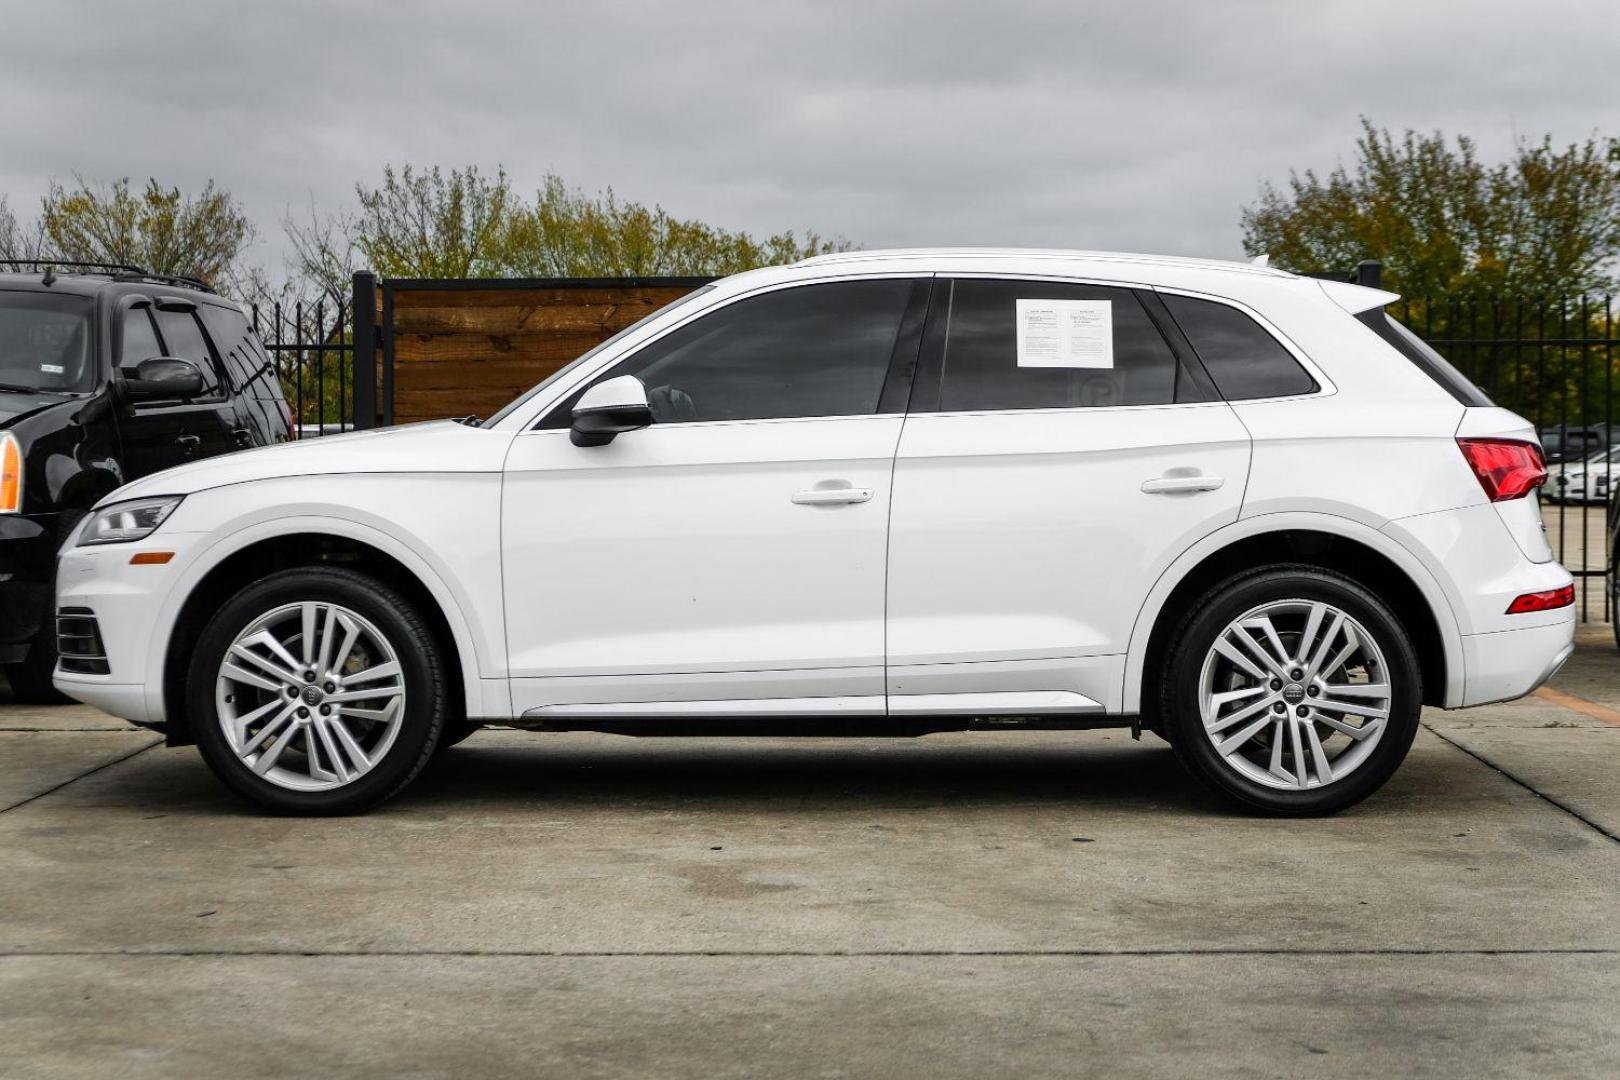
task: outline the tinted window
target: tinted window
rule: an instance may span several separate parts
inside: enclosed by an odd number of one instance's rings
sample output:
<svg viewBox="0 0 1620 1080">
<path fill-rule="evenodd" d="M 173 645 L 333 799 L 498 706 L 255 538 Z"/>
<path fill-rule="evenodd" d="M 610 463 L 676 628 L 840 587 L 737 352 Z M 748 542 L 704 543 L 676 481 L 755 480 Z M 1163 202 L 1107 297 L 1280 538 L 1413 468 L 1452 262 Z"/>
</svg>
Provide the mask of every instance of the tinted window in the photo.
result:
<svg viewBox="0 0 1620 1080">
<path fill-rule="evenodd" d="M 656 422 L 663 423 L 875 414 L 914 283 L 907 278 L 822 284 L 785 289 L 732 303 L 653 342 L 602 376 L 636 375 L 645 383 Z M 560 409 L 551 419 L 566 424 L 567 409 Z"/>
<path fill-rule="evenodd" d="M 262 366 L 249 347 L 247 322 L 240 312 L 210 304 L 198 308 L 204 327 L 225 364 L 234 384 L 247 387 Z"/>
<path fill-rule="evenodd" d="M 1242 311 L 1225 304 L 1168 294 L 1162 298 L 1226 400 L 1239 400 L 1313 393 L 1318 387 L 1314 380 L 1270 333 Z"/>
<path fill-rule="evenodd" d="M 95 373 L 90 362 L 89 340 L 91 303 L 87 297 L 15 291 L 0 292 L 0 385 L 62 393 L 83 390 L 92 386 Z"/>
<path fill-rule="evenodd" d="M 130 307 L 124 314 L 121 335 L 120 367 L 134 367 L 143 360 L 163 355 L 163 348 L 159 343 L 147 306 Z"/>
<path fill-rule="evenodd" d="M 1198 396 L 1182 377 L 1177 359 L 1135 295 L 1128 289 L 1059 283 L 962 279 L 954 282 L 948 317 L 939 405 L 945 411 L 1094 407 L 1165 404 L 1181 400 L 1196 400 Z M 1025 321 L 1025 346 L 1020 354 L 1019 318 Z M 1042 330 L 1070 334 L 1065 338 L 1042 337 Z M 1051 308 L 1019 301 L 1055 301 Z M 1074 319 L 1085 319 L 1085 328 L 1067 325 Z"/>
<path fill-rule="evenodd" d="M 195 315 L 186 311 L 168 311 L 159 309 L 154 313 L 167 355 L 192 361 L 204 375 L 204 394 L 219 393 L 219 379 L 213 360 Z"/>
</svg>

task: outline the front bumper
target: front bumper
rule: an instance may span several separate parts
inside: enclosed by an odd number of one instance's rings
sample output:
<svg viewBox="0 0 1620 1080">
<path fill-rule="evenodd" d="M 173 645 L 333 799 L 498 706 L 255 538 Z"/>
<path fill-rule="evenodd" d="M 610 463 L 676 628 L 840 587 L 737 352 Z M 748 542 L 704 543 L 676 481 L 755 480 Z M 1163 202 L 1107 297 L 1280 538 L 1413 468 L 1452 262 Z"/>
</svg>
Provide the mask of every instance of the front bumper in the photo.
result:
<svg viewBox="0 0 1620 1080">
<path fill-rule="evenodd" d="M 56 515 L 25 516 L 0 514 L 0 663 L 19 662 L 26 658 L 30 644 L 42 626 L 49 621 L 52 610 L 52 571 L 56 550 Z"/>
<path fill-rule="evenodd" d="M 106 659 L 107 674 L 88 674 L 66 671 L 59 665 L 52 680 L 58 689 L 72 698 L 138 724 L 154 726 L 164 723 L 163 684 L 163 654 L 174 613 L 167 608 L 176 583 L 189 565 L 196 546 L 207 534 L 158 531 L 145 541 L 123 544 L 64 547 L 57 566 L 56 607 L 85 609 L 95 620 Z M 166 564 L 131 564 L 133 555 L 154 550 L 174 552 L 174 557 Z"/>
</svg>

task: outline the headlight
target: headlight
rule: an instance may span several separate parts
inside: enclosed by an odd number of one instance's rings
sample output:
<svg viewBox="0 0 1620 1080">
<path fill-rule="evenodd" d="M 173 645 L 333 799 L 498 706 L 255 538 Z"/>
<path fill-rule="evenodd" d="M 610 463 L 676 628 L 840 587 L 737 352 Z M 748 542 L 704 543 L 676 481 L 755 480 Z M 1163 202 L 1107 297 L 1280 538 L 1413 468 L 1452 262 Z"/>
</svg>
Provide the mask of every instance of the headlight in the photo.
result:
<svg viewBox="0 0 1620 1080">
<path fill-rule="evenodd" d="M 80 534 L 79 546 L 129 542 L 142 539 L 154 532 L 182 501 L 180 495 L 129 501 L 108 506 L 94 512 L 89 522 Z"/>
<path fill-rule="evenodd" d="M 19 441 L 9 432 L 0 432 L 0 513 L 20 513 L 22 501 L 22 458 Z"/>
</svg>

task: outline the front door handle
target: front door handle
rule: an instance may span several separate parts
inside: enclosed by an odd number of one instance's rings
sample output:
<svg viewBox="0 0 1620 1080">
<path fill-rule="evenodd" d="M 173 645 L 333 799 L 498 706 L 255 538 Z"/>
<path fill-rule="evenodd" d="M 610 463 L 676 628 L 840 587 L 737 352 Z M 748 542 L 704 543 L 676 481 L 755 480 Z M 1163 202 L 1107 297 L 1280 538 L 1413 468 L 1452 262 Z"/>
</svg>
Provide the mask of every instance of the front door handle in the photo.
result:
<svg viewBox="0 0 1620 1080">
<path fill-rule="evenodd" d="M 188 452 L 195 450 L 200 446 L 201 440 L 199 436 L 194 434 L 182 434 L 175 439 L 176 445 Z"/>
<path fill-rule="evenodd" d="M 1140 490 L 1145 493 L 1172 493 L 1210 491 L 1221 488 L 1225 482 L 1223 477 L 1200 475 L 1183 475 L 1179 476 L 1163 476 L 1145 481 L 1141 485 Z"/>
<path fill-rule="evenodd" d="M 839 487 L 819 487 L 798 491 L 792 495 L 791 500 L 795 505 L 833 505 L 865 503 L 874 497 L 874 488 L 842 486 Z"/>
</svg>

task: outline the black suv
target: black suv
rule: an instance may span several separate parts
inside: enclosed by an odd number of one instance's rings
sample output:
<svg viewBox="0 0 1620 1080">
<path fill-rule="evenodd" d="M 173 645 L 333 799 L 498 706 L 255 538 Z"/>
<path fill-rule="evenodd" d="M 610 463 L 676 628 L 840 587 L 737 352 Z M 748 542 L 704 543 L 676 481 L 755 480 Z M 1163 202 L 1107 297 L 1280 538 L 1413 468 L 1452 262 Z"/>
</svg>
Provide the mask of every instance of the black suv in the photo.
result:
<svg viewBox="0 0 1620 1080">
<path fill-rule="evenodd" d="M 153 275 L 134 267 L 100 264 L 0 262 L 0 660 L 16 696 L 30 702 L 62 700 L 50 683 L 57 652 L 53 605 L 55 557 L 62 540 L 96 500 L 128 481 L 187 461 L 293 438 L 292 420 L 273 364 L 239 305 L 215 295 L 202 281 Z"/>
</svg>

